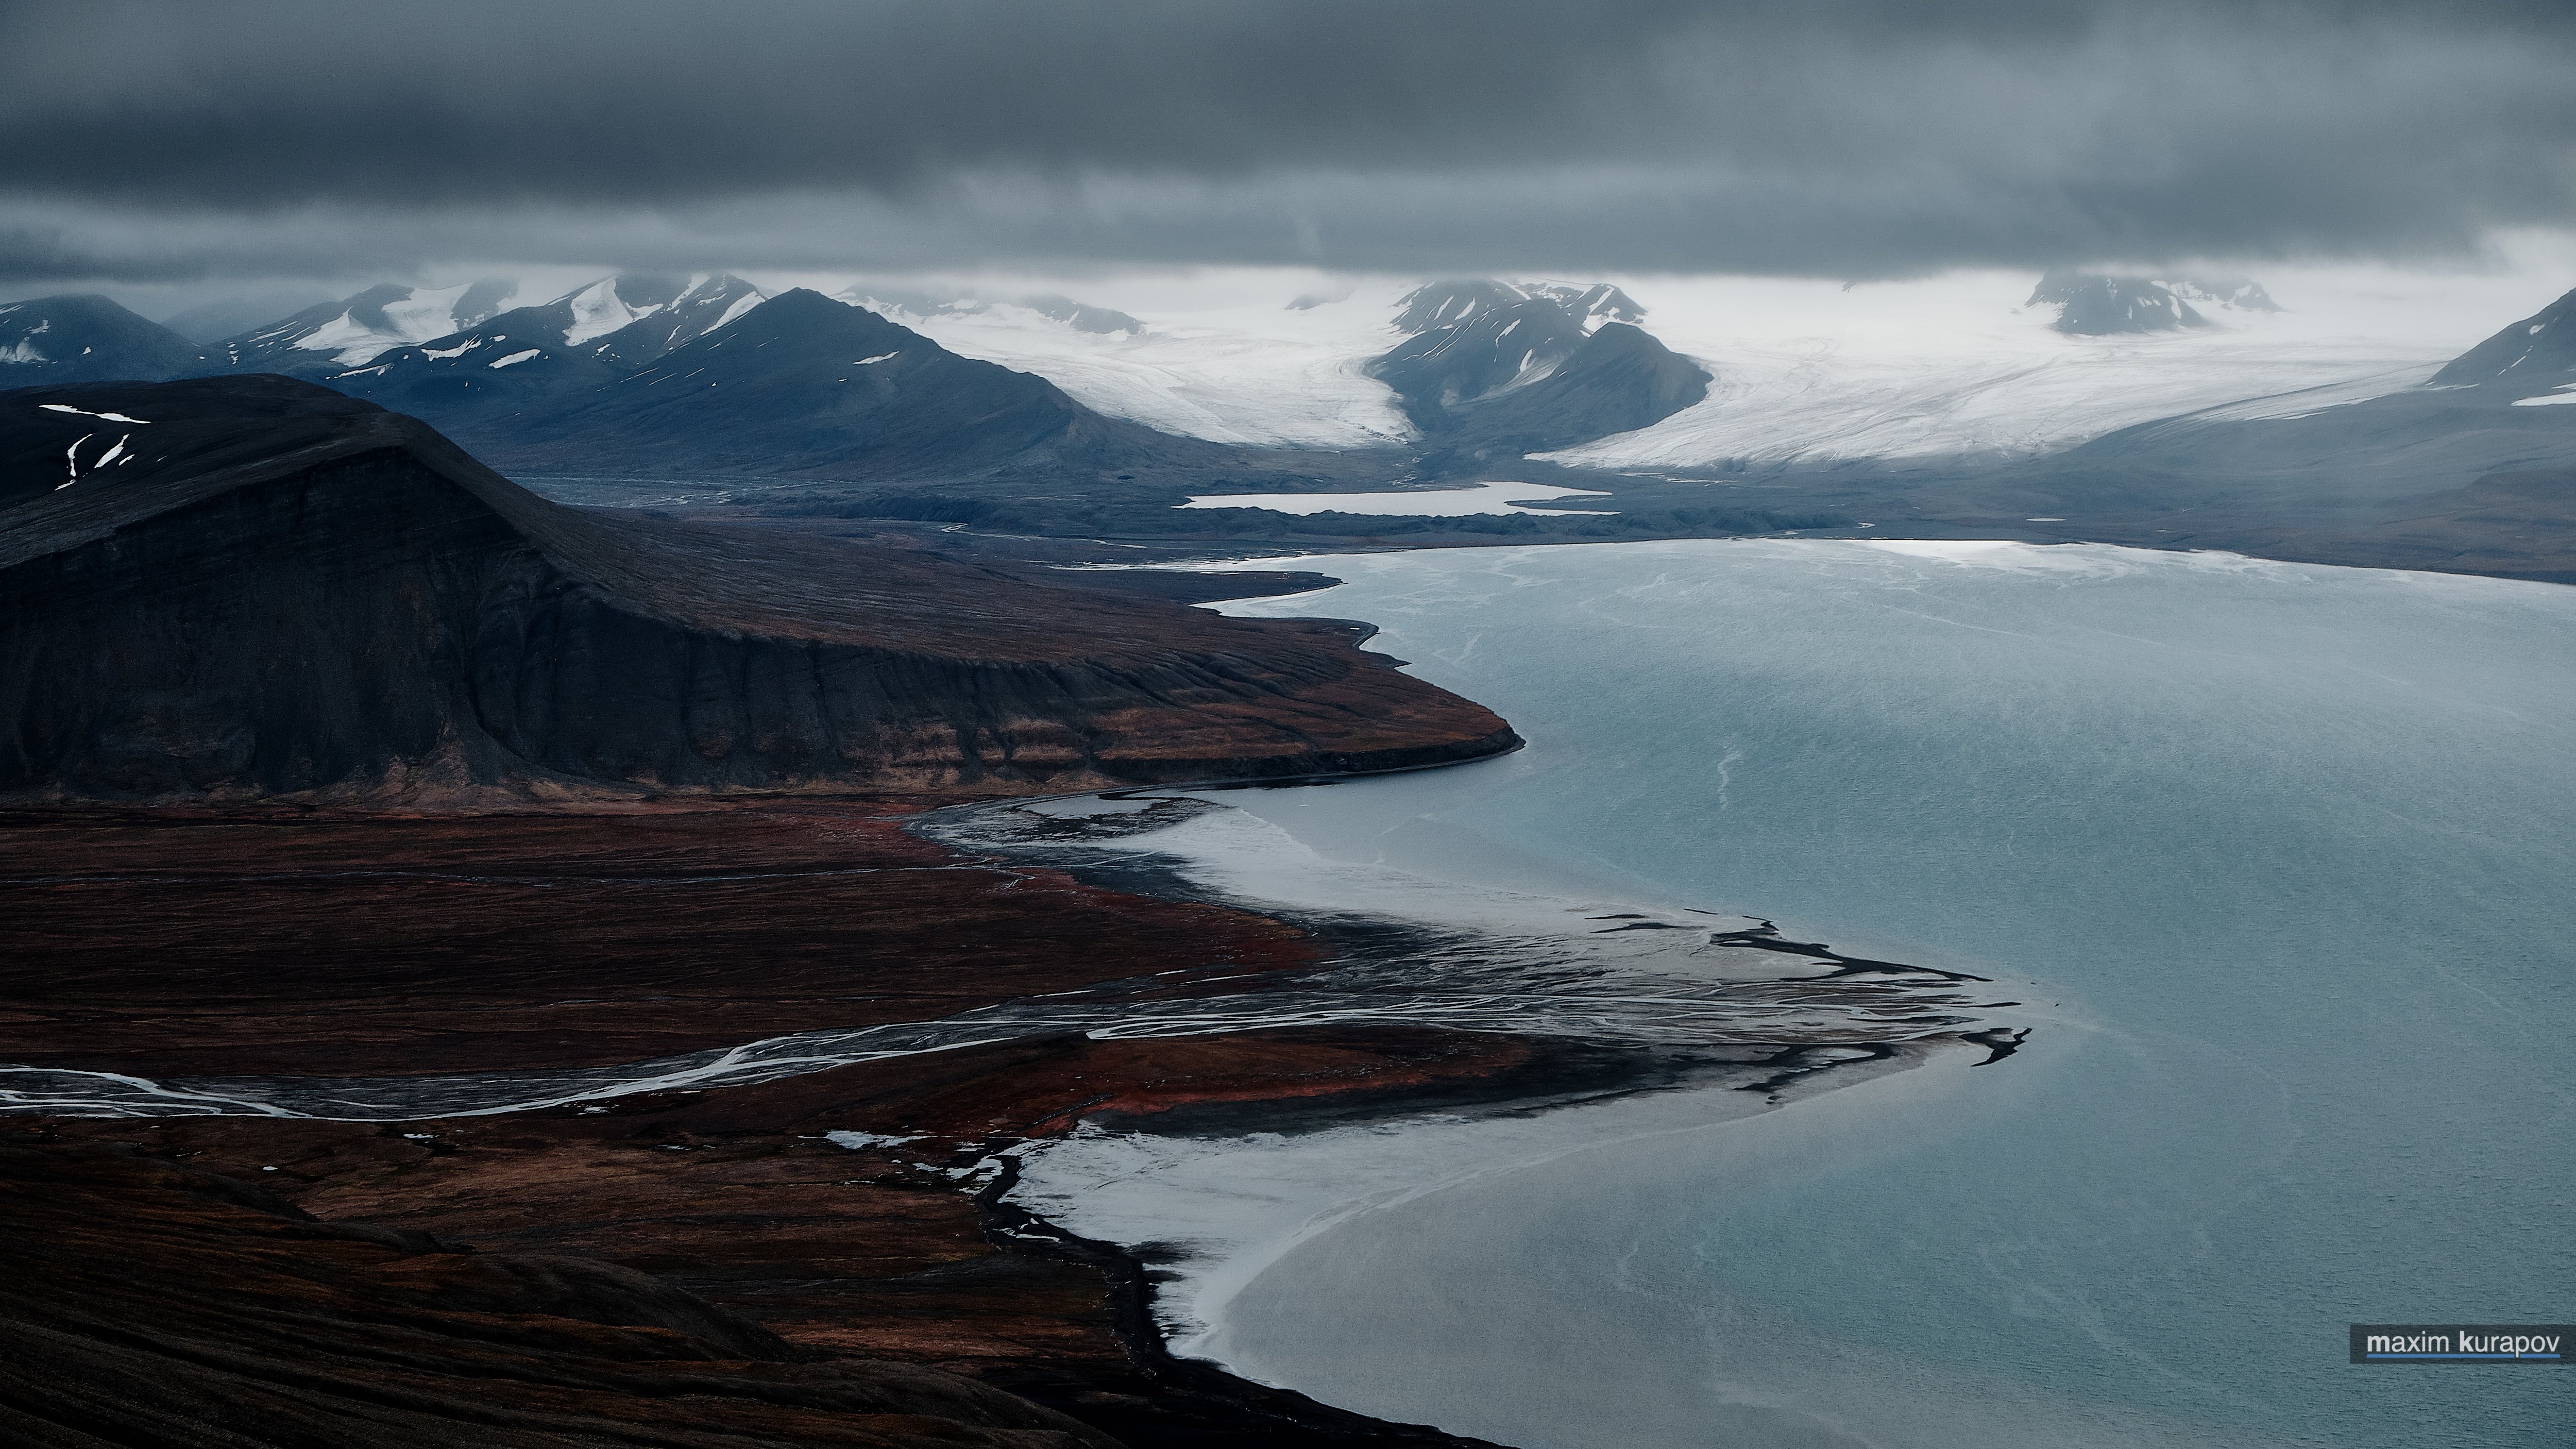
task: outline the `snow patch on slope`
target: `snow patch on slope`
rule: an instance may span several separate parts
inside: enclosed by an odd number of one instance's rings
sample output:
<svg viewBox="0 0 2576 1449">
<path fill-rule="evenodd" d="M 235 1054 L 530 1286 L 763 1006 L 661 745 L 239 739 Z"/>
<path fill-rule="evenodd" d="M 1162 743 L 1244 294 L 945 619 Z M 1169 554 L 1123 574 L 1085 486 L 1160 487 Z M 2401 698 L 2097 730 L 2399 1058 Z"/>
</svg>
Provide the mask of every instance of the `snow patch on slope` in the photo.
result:
<svg viewBox="0 0 2576 1449">
<path fill-rule="evenodd" d="M 584 288 L 565 299 L 573 318 L 564 335 L 566 345 L 575 345 L 612 332 L 661 310 L 661 304 L 631 305 L 620 297 L 616 277 L 611 276 Z"/>
<path fill-rule="evenodd" d="M 735 300 L 708 330 L 712 331 L 730 324 L 767 299 L 765 294 L 756 289 L 746 293 Z"/>
<path fill-rule="evenodd" d="M 385 302 L 379 310 L 385 325 L 359 320 L 354 310 L 344 310 L 338 317 L 293 340 L 294 348 L 332 353 L 336 362 L 352 368 L 369 362 L 386 351 L 443 337 L 458 330 L 457 305 L 477 284 L 471 283 L 442 288 L 414 288 L 406 298 Z"/>
</svg>

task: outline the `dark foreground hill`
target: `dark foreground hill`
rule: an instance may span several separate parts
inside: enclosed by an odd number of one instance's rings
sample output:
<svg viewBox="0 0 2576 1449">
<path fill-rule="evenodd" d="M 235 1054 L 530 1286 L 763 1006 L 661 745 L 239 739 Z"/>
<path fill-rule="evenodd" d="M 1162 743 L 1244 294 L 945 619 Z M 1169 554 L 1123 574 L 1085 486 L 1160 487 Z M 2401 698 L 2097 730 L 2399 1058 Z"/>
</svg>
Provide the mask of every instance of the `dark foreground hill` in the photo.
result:
<svg viewBox="0 0 2576 1449">
<path fill-rule="evenodd" d="M 283 378 L 16 390 L 0 401 L 0 793 L 23 796 L 409 798 L 719 789 L 929 789 L 1007 792 L 1125 782 L 1274 777 L 1427 764 L 1499 751 L 1517 742 L 1499 719 L 1353 649 L 1347 629 L 1228 620 L 1166 605 L 1029 585 L 916 551 L 561 507 L 507 482 L 418 421 Z M 118 462 L 67 470 L 63 450 L 104 426 L 130 440 Z"/>
<path fill-rule="evenodd" d="M 1016 1396 L 937 1369 L 816 1352 L 634 1269 L 554 1254 L 476 1253 L 421 1233 L 321 1222 L 252 1185 L 106 1148 L 0 1146 L 0 1203 L 11 1229 L 11 1268 L 0 1297 L 0 1441 L 49 1449 L 239 1446 L 651 1445 L 674 1449 L 788 1449 L 792 1446 L 1114 1449 L 1109 1436 Z"/>
</svg>

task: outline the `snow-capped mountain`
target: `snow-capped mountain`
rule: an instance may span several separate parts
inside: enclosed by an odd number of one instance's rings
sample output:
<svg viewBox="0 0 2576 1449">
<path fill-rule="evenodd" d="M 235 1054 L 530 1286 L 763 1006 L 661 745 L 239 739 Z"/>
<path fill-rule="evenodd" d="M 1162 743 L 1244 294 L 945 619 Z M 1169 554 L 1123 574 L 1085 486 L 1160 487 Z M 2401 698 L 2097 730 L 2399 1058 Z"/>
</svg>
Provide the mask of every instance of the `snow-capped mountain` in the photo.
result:
<svg viewBox="0 0 2576 1449">
<path fill-rule="evenodd" d="M 1471 429 L 1457 410 L 1480 398 L 1549 378 L 1601 327 L 1642 320 L 1644 309 L 1616 284 L 1471 280 L 1402 287 L 1360 282 L 1304 292 L 1284 286 L 1264 302 L 1237 291 L 1214 306 L 1168 291 L 1136 293 L 1151 309 L 1121 296 L 1118 309 L 1033 291 L 1008 302 L 963 288 L 860 282 L 834 294 L 883 312 L 958 352 L 1040 374 L 1098 411 L 1213 442 L 1304 448 L 1382 448 L 1430 438 L 1438 448 L 1500 446 L 1506 433 L 1529 433 L 1557 446 L 1660 417 L 1674 400 L 1650 387 L 1637 396 L 1664 401 L 1602 411 L 1607 371 L 1587 385 L 1568 380 L 1554 397 L 1534 395 L 1516 422 L 1510 409 L 1485 409 Z M 1690 365 L 1677 359 L 1662 368 L 1686 387 Z M 1601 357 L 1620 351 L 1615 336 Z"/>
<path fill-rule="evenodd" d="M 58 295 L 0 304 L 0 390 L 42 384 L 115 380 L 162 380 L 220 369 L 206 349 L 101 295 Z"/>
<path fill-rule="evenodd" d="M 1703 399 L 1710 377 L 1635 325 L 1645 311 L 1617 287 L 1474 280 L 1430 284 L 1401 298 L 1395 328 L 1411 336 L 1365 364 L 1363 371 L 1391 387 L 1416 429 L 1439 444 L 1505 455 L 1577 444 L 1650 425 Z"/>
<path fill-rule="evenodd" d="M 1393 325 L 1408 338 L 1366 364 L 1365 371 L 1395 391 L 1414 426 L 1427 433 L 1442 429 L 1452 408 L 1545 375 L 1574 353 L 1588 335 L 1585 317 L 1549 295 L 1531 295 L 1508 283 L 1488 280 L 1434 283 L 1406 295 Z"/>
<path fill-rule="evenodd" d="M 1302 273 L 1040 280 L 980 292 L 961 284 L 825 283 L 843 298 L 874 297 L 893 319 L 952 352 L 1041 376 L 1096 412 L 1219 443 L 1329 449 L 1417 447 L 1454 461 L 1503 456 L 1515 444 L 1574 465 L 1647 470 L 1795 460 L 2042 455 L 2139 423 L 2219 406 L 2296 411 L 2414 387 L 2477 339 L 2461 320 L 2529 310 L 2508 278 L 2410 277 L 2308 270 L 2273 279 L 2299 310 L 2281 311 L 2265 285 L 2196 273 L 2141 279 L 2212 325 L 2082 336 L 2055 329 L 2063 303 L 2025 308 L 2031 274 L 1974 273 L 1846 288 L 1831 282 L 1718 278 L 1582 283 L 1476 280 L 1418 285 Z M 603 280 L 343 370 L 332 384 L 407 411 L 437 412 L 452 393 L 551 413 L 712 328 L 758 292 L 736 278 Z M 1620 333 L 1646 317 L 1651 303 L 1651 338 Z"/>
<path fill-rule="evenodd" d="M 826 467 L 844 476 L 925 478 L 964 475 L 1051 458 L 1080 468 L 1107 460 L 1096 453 L 1187 444 L 1132 424 L 1099 417 L 1041 378 L 957 356 L 919 334 L 869 311 L 799 288 L 755 307 L 733 325 L 697 339 L 622 377 L 567 421 L 561 435 L 582 439 L 574 453 L 601 435 L 691 458 L 714 470 L 794 473 Z"/>
<path fill-rule="evenodd" d="M 480 322 L 501 310 L 517 289 L 515 281 L 484 281 L 436 289 L 387 284 L 370 288 L 340 301 L 321 304 L 223 340 L 209 348 L 219 361 L 237 371 L 278 373 L 314 379 L 366 363 L 387 350 L 440 337 Z"/>
<path fill-rule="evenodd" d="M 761 299 L 759 290 L 731 275 L 672 278 L 618 274 L 538 304 L 512 306 L 519 288 L 514 282 L 488 281 L 437 289 L 384 285 L 229 338 L 213 350 L 235 370 L 276 372 L 324 381 L 387 361 L 387 355 L 408 348 L 455 357 L 457 348 L 514 331 L 527 340 L 542 336 L 549 347 L 574 348 L 617 336 L 629 365 L 640 363 L 737 315 Z"/>
<path fill-rule="evenodd" d="M 1308 271 L 1238 272 L 1176 284 L 1170 277 L 1092 278 L 1057 288 L 1140 319 L 1145 331 L 1095 336 L 1015 306 L 891 314 L 955 351 L 1041 374 L 1098 411 L 1217 442 L 1341 449 L 1403 445 L 1423 438 L 1394 392 L 1367 369 L 1427 326 L 1472 324 L 1475 313 L 1527 302 L 1534 293 L 1580 303 L 1587 325 L 1640 318 L 1657 339 L 1713 377 L 1705 400 L 1646 427 L 1549 454 L 1574 465 L 1653 470 L 1801 460 L 2039 455 L 2151 419 L 2277 396 L 2286 409 L 2417 385 L 2488 330 L 2474 319 L 2529 311 L 2528 276 L 2410 273 L 2378 268 L 2309 267 L 2253 281 L 2195 268 L 2147 279 L 2213 326 L 2086 336 L 2056 330 L 2057 305 L 2028 306 L 2033 273 L 1977 272 L 1850 286 L 1828 280 L 1710 277 L 1430 287 L 1384 279 L 1320 277 Z"/>
<path fill-rule="evenodd" d="M 2441 386 L 2502 386 L 2520 400 L 2576 403 L 2576 384 L 2569 375 L 2576 372 L 2576 291 L 2570 291 L 2538 313 L 2511 324 L 2442 368 L 2431 380 Z"/>
<path fill-rule="evenodd" d="M 616 338 L 610 355 L 631 365 L 641 364 L 737 318 L 767 298 L 760 289 L 732 274 L 699 274 L 685 278 L 650 277 L 618 273 L 549 303 L 565 315 L 561 341 L 569 348 Z"/>
<path fill-rule="evenodd" d="M 2097 336 L 2159 332 L 2212 325 L 2211 319 L 2192 305 L 2249 312 L 2282 311 L 2260 284 L 2240 279 L 2209 281 L 2139 277 L 2052 270 L 2044 275 L 2023 306 L 2057 306 L 2056 330 L 2074 336 Z"/>
<path fill-rule="evenodd" d="M 576 289 L 541 305 L 518 307 L 482 319 L 478 325 L 376 355 L 365 365 L 326 375 L 331 385 L 399 410 L 432 412 L 461 404 L 468 395 L 517 398 L 595 388 L 743 315 L 765 300 L 759 289 L 731 274 L 660 278 L 618 274 Z"/>
<path fill-rule="evenodd" d="M 1645 314 L 1623 291 L 1606 285 L 1521 284 L 1492 279 L 1433 283 L 1401 297 L 1394 326 L 1409 338 L 1368 362 L 1363 370 L 1396 391 L 1408 417 L 1424 434 L 1438 434 L 1458 427 L 1480 401 L 1542 381 L 1582 353 L 1596 330 L 1611 325 L 1631 327 Z M 1584 441 L 1621 428 L 1606 428 L 1564 441 Z M 1641 426 L 1672 411 L 1668 409 L 1626 426 Z"/>
<path fill-rule="evenodd" d="M 804 288 L 763 300 L 726 277 L 708 282 L 611 333 L 565 343 L 567 300 L 501 314 L 478 330 L 399 351 L 334 378 L 331 385 L 426 420 L 480 455 L 508 466 L 568 471 L 610 468 L 653 477 L 679 471 L 824 476 L 868 481 L 958 479 L 1010 468 L 1110 469 L 1218 458 L 1222 448 L 1098 415 L 1042 378 L 961 356 L 881 316 Z M 716 323 L 670 347 L 663 342 L 700 320 Z M 636 289 L 619 288 L 620 299 L 632 306 Z"/>
<path fill-rule="evenodd" d="M 1401 297 L 1395 328 L 1411 336 L 1439 328 L 1465 325 L 1496 312 L 1514 314 L 1531 302 L 1550 304 L 1577 327 L 1587 331 L 1608 320 L 1633 324 L 1643 321 L 1645 310 L 1619 288 L 1608 284 L 1577 285 L 1551 282 L 1517 283 L 1489 279 L 1431 283 Z"/>
<path fill-rule="evenodd" d="M 597 358 L 592 347 L 575 347 L 562 342 L 568 318 L 559 304 L 510 309 L 468 330 L 381 353 L 366 366 L 329 373 L 319 379 L 337 390 L 439 423 L 454 408 L 559 397 L 604 385 L 623 370 L 614 363 Z"/>
</svg>

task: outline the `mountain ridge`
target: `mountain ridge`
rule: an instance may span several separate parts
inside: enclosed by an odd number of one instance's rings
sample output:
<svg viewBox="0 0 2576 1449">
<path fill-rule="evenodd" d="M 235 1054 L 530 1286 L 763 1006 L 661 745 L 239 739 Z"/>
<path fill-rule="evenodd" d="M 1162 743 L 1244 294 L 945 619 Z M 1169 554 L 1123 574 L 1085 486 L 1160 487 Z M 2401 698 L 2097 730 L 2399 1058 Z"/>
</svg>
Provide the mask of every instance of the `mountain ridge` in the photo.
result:
<svg viewBox="0 0 2576 1449">
<path fill-rule="evenodd" d="M 46 487 L 0 514 L 0 793 L 24 797 L 460 799 L 747 790 L 922 789 L 992 793 L 1393 768 L 1487 755 L 1518 743 L 1500 719 L 1355 651 L 1340 626 L 1278 626 L 1022 582 L 917 550 L 575 509 L 543 499 L 493 473 L 421 422 L 290 379 L 213 378 L 153 385 L 23 389 L 0 395 L 0 452 L 39 457 L 97 413 L 148 419 L 155 451 L 137 468 Z"/>
<path fill-rule="evenodd" d="M 160 380 L 213 369 L 212 353 L 180 334 L 143 318 L 105 296 L 94 294 L 59 294 L 0 304 L 0 386 L 93 382 L 125 379 Z"/>
<path fill-rule="evenodd" d="M 800 288 L 773 296 L 631 368 L 609 355 L 623 330 L 584 352 L 549 344 L 461 342 L 474 351 L 436 373 L 425 349 L 412 349 L 387 363 L 383 374 L 334 379 L 354 394 L 413 410 L 498 462 L 542 472 L 597 466 L 605 448 L 621 451 L 645 471 L 840 478 L 882 483 L 954 481 L 1016 470 L 1112 471 L 1152 464 L 1215 466 L 1234 456 L 1231 449 L 1096 413 L 1041 377 L 954 354 L 927 337 L 861 308 Z"/>
</svg>

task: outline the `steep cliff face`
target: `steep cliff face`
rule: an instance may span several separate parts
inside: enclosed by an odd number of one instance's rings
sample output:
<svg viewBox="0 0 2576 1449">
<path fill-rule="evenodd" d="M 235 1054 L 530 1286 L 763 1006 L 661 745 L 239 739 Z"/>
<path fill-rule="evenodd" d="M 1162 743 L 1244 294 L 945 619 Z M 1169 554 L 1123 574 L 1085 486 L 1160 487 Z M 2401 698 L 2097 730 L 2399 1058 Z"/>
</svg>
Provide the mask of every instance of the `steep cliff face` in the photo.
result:
<svg viewBox="0 0 2576 1449">
<path fill-rule="evenodd" d="M 273 795 L 439 797 L 483 791 L 921 788 L 1004 792 L 1185 779 L 1274 777 L 1427 764 L 1499 751 L 1517 743 L 1499 718 L 1361 654 L 1337 628 L 1236 622 L 1168 606 L 1045 589 L 914 552 L 569 509 L 542 500 L 475 463 L 423 424 L 273 377 L 0 394 L 0 458 L 42 459 L 59 431 L 115 413 L 138 438 L 135 465 L 12 487 L 0 529 L 0 794 L 129 798 Z"/>
</svg>

